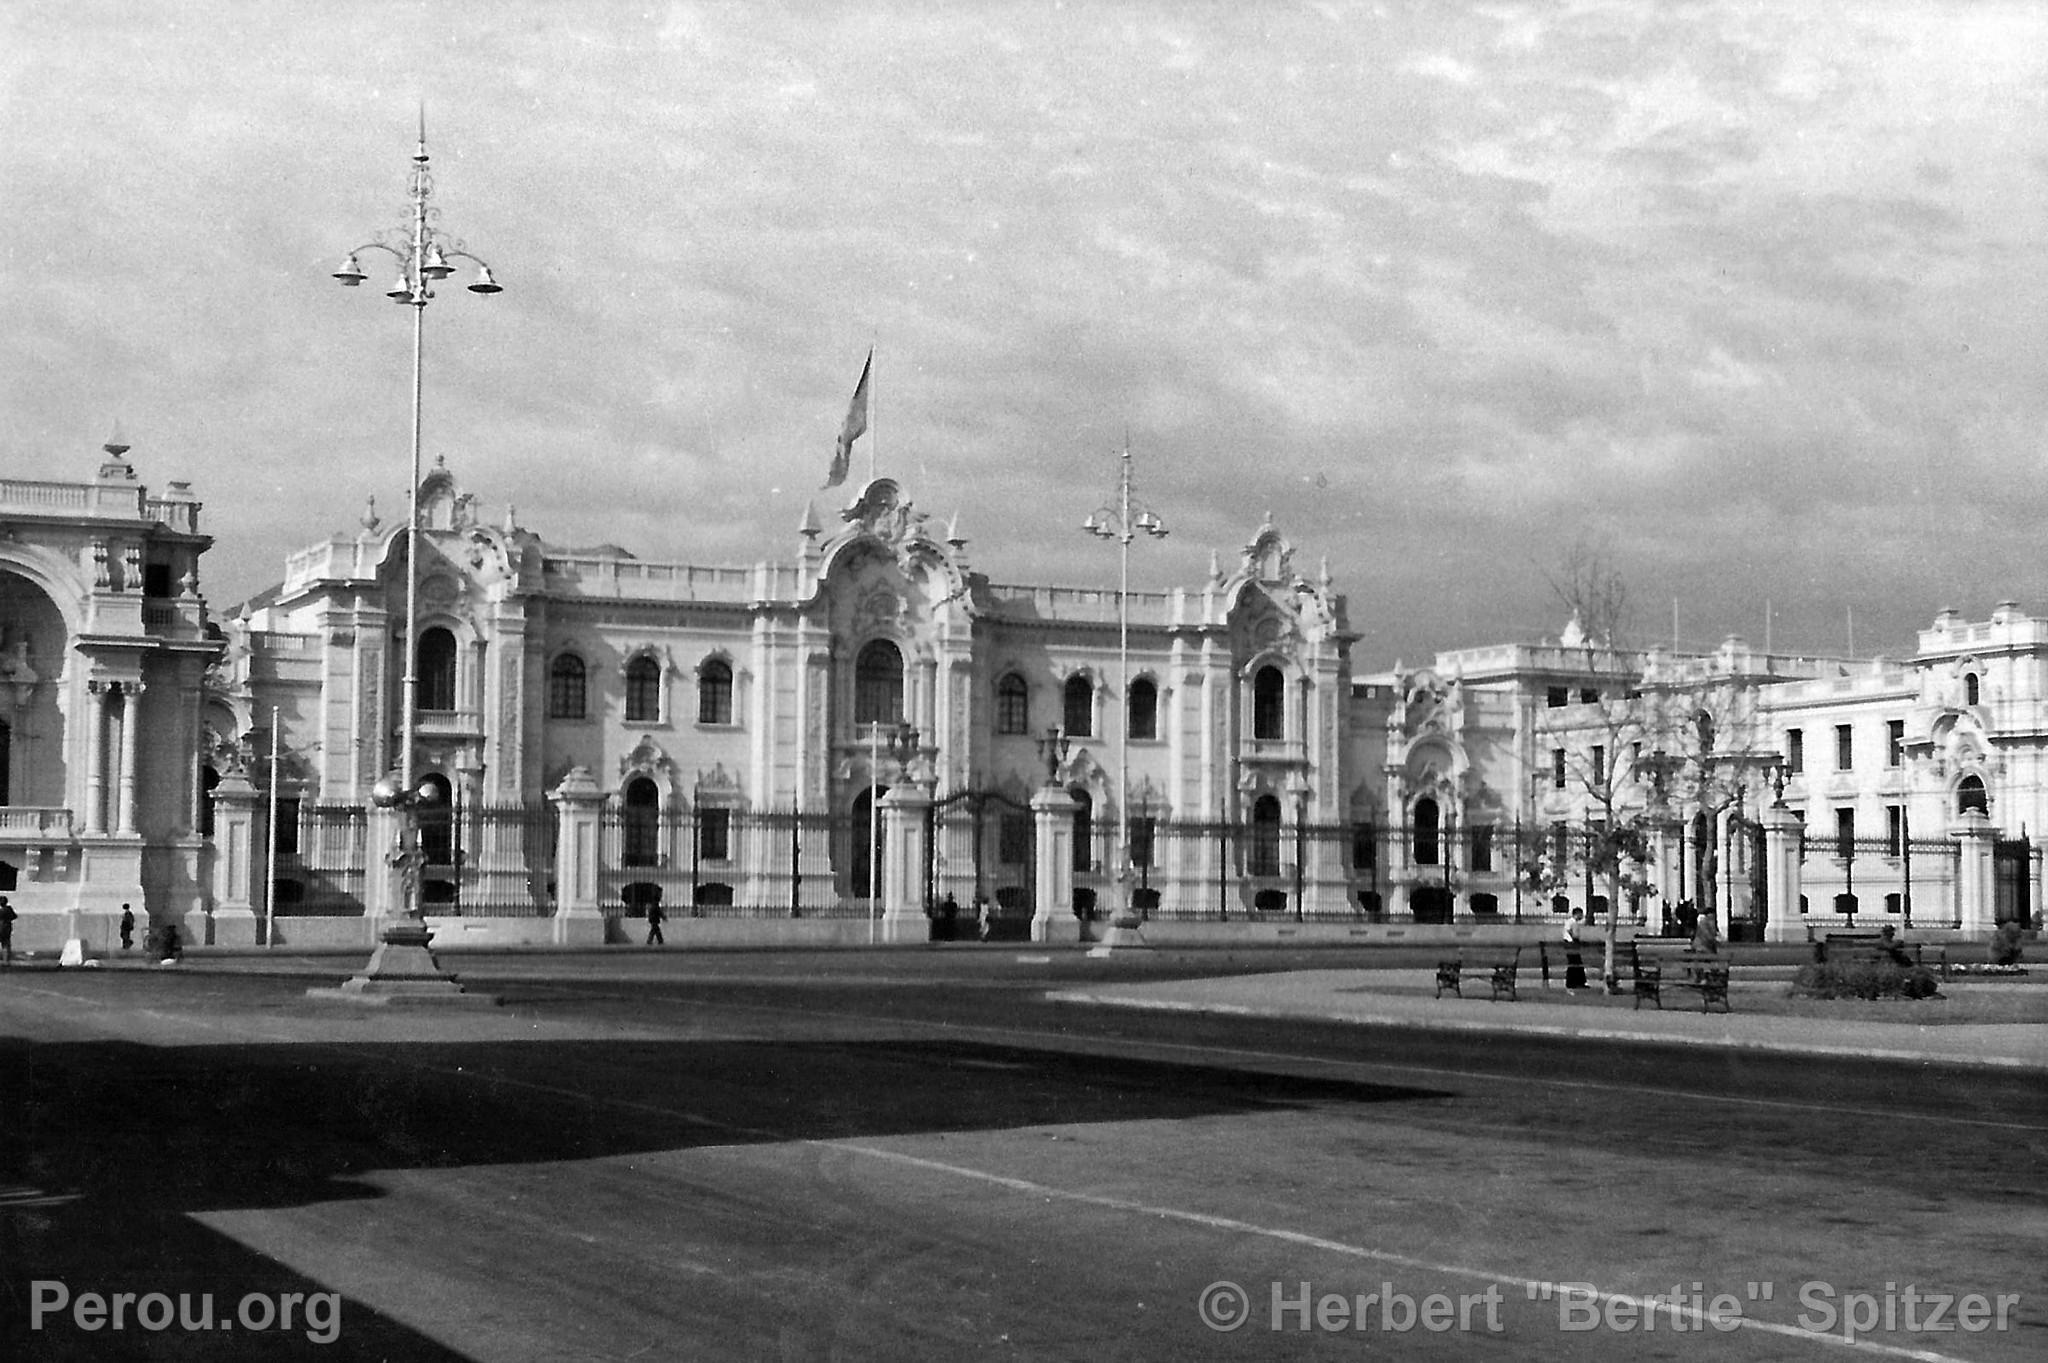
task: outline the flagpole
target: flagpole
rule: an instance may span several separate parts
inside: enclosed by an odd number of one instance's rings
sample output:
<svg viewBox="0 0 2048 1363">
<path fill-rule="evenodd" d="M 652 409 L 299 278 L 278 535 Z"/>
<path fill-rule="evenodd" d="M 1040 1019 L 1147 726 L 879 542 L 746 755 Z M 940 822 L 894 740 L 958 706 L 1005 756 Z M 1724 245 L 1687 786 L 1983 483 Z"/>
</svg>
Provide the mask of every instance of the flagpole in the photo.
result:
<svg viewBox="0 0 2048 1363">
<path fill-rule="evenodd" d="M 878 332 L 871 336 L 871 348 L 868 373 L 869 378 L 868 397 L 869 481 L 874 482 L 876 475 L 878 436 L 878 407 L 872 375 L 872 361 L 878 345 Z"/>
</svg>

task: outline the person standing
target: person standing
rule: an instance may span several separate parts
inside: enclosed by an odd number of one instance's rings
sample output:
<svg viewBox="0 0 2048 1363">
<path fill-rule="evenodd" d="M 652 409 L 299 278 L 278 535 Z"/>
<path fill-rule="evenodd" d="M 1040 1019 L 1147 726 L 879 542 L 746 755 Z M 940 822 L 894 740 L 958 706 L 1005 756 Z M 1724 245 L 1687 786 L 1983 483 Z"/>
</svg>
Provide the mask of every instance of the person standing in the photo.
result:
<svg viewBox="0 0 2048 1363">
<path fill-rule="evenodd" d="M 12 965 L 12 936 L 14 922 L 18 916 L 5 895 L 0 895 L 0 965 Z"/>
<path fill-rule="evenodd" d="M 124 903 L 119 923 L 120 949 L 125 952 L 132 948 L 135 920 L 130 903 Z"/>
<path fill-rule="evenodd" d="M 1574 907 L 1563 930 L 1564 948 L 1566 964 L 1565 987 L 1569 990 L 1582 990 L 1588 987 L 1581 948 L 1581 933 L 1584 921 L 1583 910 Z"/>
</svg>

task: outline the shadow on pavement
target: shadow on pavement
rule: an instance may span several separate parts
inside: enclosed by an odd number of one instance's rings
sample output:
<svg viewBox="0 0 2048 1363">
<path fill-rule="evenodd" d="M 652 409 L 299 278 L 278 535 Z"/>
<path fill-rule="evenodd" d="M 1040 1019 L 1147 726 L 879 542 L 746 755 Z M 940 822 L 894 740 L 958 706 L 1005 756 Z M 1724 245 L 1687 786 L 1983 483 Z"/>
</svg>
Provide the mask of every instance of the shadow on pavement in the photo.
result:
<svg viewBox="0 0 2048 1363">
<path fill-rule="evenodd" d="M 318 1293 L 327 1289 L 195 1222 L 188 1213 L 284 1207 L 382 1194 L 359 1177 L 372 1171 L 574 1160 L 692 1147 L 1221 1115 L 1315 1105 L 1401 1102 L 1447 1096 L 1434 1090 L 1293 1077 L 952 1041 L 916 1043 L 565 1041 L 157 1047 L 117 1042 L 0 1044 L 0 1358 L 276 1358 L 280 1357 L 450 1359 L 462 1357 L 354 1300 L 342 1305 L 342 1338 L 321 1346 L 297 1332 L 79 1332 L 62 1316 L 29 1334 L 34 1281 L 62 1281 L 72 1292 L 213 1293 L 218 1316 L 247 1293 Z"/>
</svg>

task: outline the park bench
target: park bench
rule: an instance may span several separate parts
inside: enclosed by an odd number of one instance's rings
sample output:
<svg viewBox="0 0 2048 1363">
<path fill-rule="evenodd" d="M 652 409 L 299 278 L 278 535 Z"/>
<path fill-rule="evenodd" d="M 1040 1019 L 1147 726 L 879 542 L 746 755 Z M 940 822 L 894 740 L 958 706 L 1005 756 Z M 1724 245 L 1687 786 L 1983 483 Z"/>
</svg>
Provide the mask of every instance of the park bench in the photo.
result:
<svg viewBox="0 0 2048 1363">
<path fill-rule="evenodd" d="M 1825 934 L 1820 943 L 1819 959 L 1840 964 L 1873 963 L 1893 960 L 1893 948 L 1903 949 L 1915 966 L 1934 970 L 1944 980 L 1949 979 L 1949 964 L 1944 944 L 1931 944 L 1935 960 L 1931 965 L 1924 957 L 1928 944 L 1894 938 L 1888 943 L 1881 933 L 1831 932 Z"/>
<path fill-rule="evenodd" d="M 1448 989 L 1462 998 L 1462 981 L 1467 973 L 1486 973 L 1491 990 L 1490 1001 L 1498 1001 L 1504 994 L 1511 1001 L 1516 1001 L 1520 948 L 1505 948 L 1485 951 L 1475 950 L 1470 957 L 1462 949 L 1456 957 L 1439 960 L 1436 972 L 1436 998 Z"/>
<path fill-rule="evenodd" d="M 1726 959 L 1710 953 L 1686 950 L 1674 953 L 1637 953 L 1634 975 L 1635 1008 L 1647 997 L 1661 1010 L 1663 989 L 1670 988 L 1693 990 L 1700 995 L 1703 1012 L 1709 1011 L 1717 1001 L 1725 1013 L 1732 1011 L 1729 996 L 1730 969 Z"/>
</svg>

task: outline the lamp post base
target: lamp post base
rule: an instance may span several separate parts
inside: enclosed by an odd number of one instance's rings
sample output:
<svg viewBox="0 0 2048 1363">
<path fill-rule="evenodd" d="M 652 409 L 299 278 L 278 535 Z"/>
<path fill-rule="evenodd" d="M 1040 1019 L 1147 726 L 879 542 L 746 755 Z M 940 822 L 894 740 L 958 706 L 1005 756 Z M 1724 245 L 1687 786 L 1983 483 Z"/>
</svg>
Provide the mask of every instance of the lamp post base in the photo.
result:
<svg viewBox="0 0 2048 1363">
<path fill-rule="evenodd" d="M 363 971 L 337 987 L 308 989 L 307 996 L 318 1001 L 346 1003 L 361 1006 L 422 1006 L 495 1007 L 502 1001 L 495 995 L 468 992 L 455 977 L 442 969 L 430 949 L 431 933 L 423 921 L 407 918 L 388 926 Z"/>
<path fill-rule="evenodd" d="M 1106 957 L 1118 952 L 1152 949 L 1151 944 L 1144 939 L 1141 919 L 1133 914 L 1126 914 L 1113 920 L 1100 941 L 1091 947 L 1086 954 L 1091 957 Z"/>
</svg>

